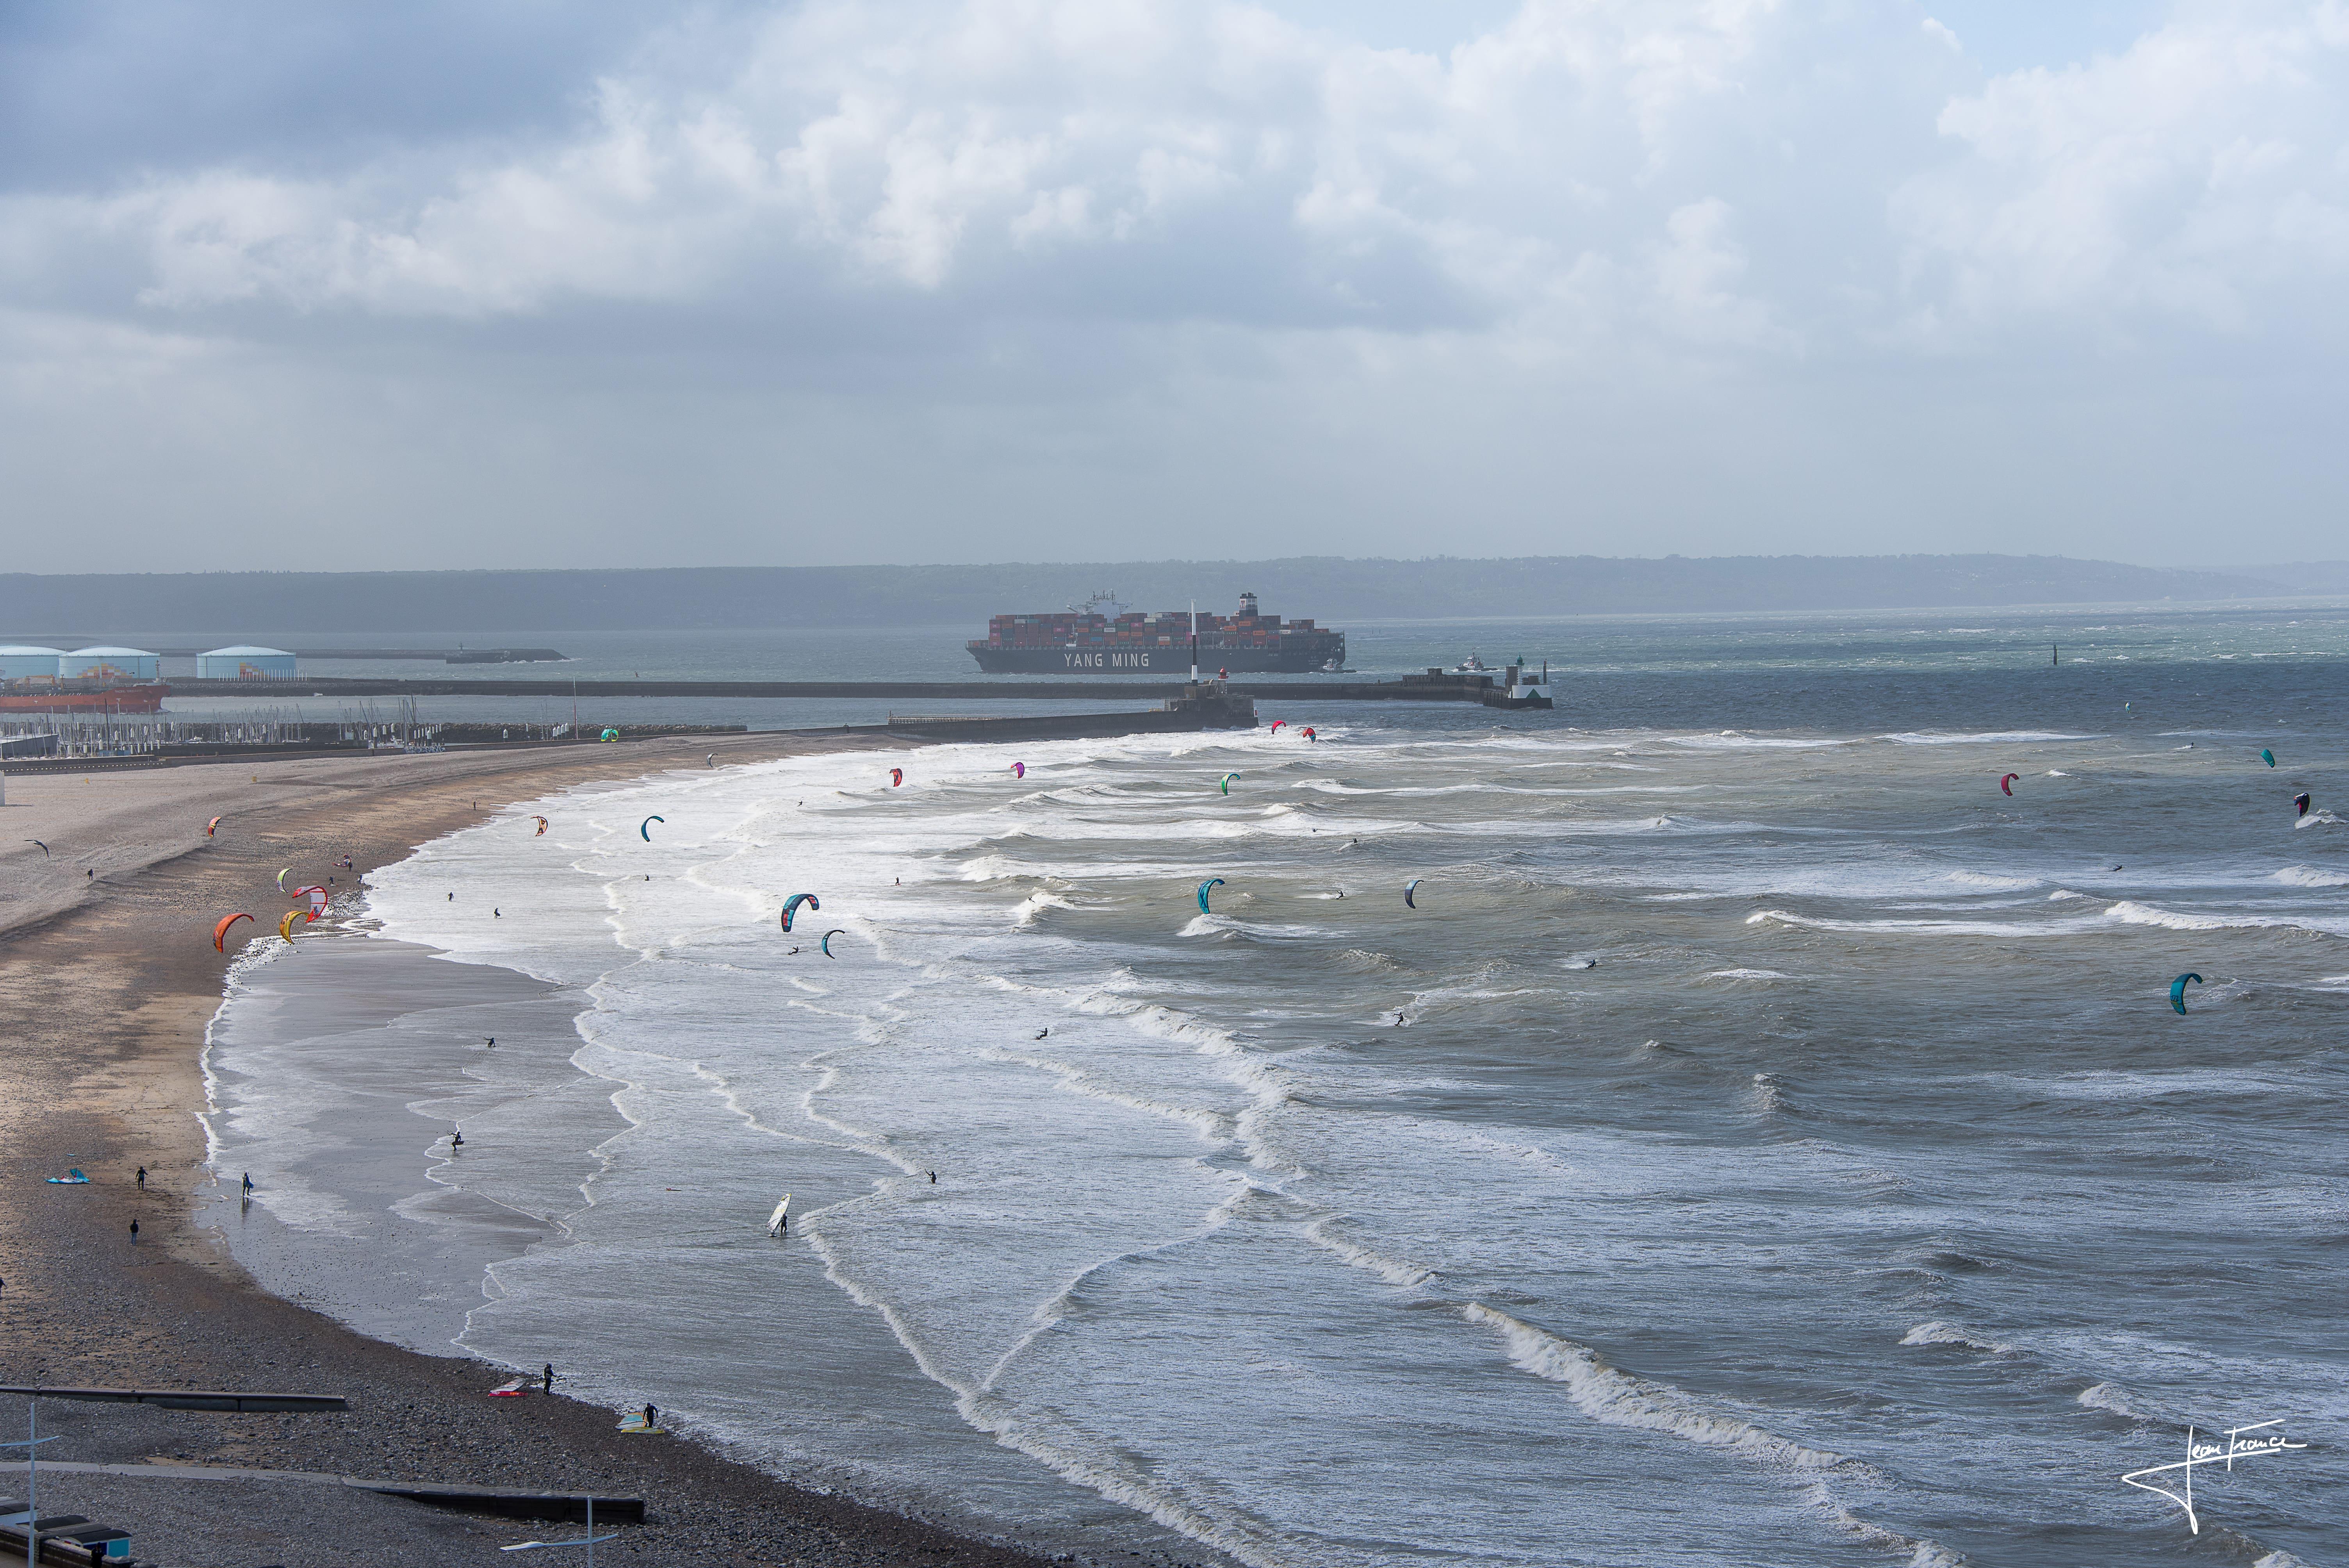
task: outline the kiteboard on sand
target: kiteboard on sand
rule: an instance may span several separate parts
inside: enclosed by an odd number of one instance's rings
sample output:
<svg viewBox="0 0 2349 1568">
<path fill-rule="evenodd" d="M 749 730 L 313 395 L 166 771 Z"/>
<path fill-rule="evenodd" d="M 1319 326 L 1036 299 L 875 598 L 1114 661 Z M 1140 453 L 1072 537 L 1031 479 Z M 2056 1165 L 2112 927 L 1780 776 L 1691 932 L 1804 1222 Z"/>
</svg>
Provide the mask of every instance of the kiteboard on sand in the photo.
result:
<svg viewBox="0 0 2349 1568">
<path fill-rule="evenodd" d="M 517 1377 L 490 1391 L 490 1397 L 523 1397 L 532 1392 L 532 1379 Z"/>
<path fill-rule="evenodd" d="M 784 1235 L 787 1226 L 787 1215 L 792 1195 L 787 1192 L 782 1197 L 771 1214 L 768 1223 L 768 1232 L 771 1236 L 779 1238 Z"/>
</svg>

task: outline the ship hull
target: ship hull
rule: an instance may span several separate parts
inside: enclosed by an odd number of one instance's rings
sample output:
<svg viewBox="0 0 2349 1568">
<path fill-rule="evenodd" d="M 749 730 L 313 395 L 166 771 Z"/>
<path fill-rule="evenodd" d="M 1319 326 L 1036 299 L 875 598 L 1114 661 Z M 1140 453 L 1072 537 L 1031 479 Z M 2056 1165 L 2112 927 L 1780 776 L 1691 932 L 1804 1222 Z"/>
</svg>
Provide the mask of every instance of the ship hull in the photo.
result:
<svg viewBox="0 0 2349 1568">
<path fill-rule="evenodd" d="M 158 683 L 88 689 L 40 688 L 36 690 L 0 693 L 0 712 L 88 711 L 119 713 L 160 713 L 163 698 L 170 695 L 170 686 Z"/>
<path fill-rule="evenodd" d="M 1184 677 L 1191 671 L 1191 655 L 1187 646 L 1143 648 L 993 648 L 981 644 L 968 648 L 982 671 L 988 674 L 1079 675 L 1130 675 Z M 1319 671 L 1324 661 L 1333 656 L 1342 659 L 1342 644 L 1339 650 L 1200 647 L 1197 656 L 1201 672 L 1307 674 Z"/>
</svg>

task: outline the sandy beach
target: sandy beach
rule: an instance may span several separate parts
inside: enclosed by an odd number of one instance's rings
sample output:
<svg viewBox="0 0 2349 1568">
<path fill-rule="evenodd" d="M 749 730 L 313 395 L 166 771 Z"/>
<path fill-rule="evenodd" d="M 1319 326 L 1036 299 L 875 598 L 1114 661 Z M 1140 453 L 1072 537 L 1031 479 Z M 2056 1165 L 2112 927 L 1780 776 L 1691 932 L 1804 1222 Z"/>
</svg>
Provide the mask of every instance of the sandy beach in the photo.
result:
<svg viewBox="0 0 2349 1568">
<path fill-rule="evenodd" d="M 171 1464 L 595 1491 L 646 1498 L 648 1519 L 601 1550 L 621 1560 L 683 1563 L 1013 1563 L 1035 1559 L 784 1482 L 678 1439 L 620 1437 L 610 1410 L 559 1397 L 488 1400 L 502 1369 L 391 1347 L 256 1288 L 191 1217 L 207 1185 L 199 1055 L 227 960 L 212 949 L 211 923 L 229 909 L 279 910 L 272 878 L 289 862 L 305 880 L 355 877 L 511 802 L 558 788 L 683 768 L 893 742 L 757 735 L 592 748 L 202 765 L 114 773 L 13 775 L 0 817 L 0 989 L 7 1049 L 0 1057 L 0 1315 L 5 1383 L 329 1392 L 349 1397 L 347 1414 L 238 1416 L 44 1401 L 45 1459 L 63 1463 L 151 1465 L 155 1478 L 44 1470 L 41 1511 L 73 1511 L 132 1531 L 138 1558 L 190 1566 L 502 1561 L 500 1546 L 565 1533 L 564 1526 L 461 1515 L 343 1488 L 291 1480 L 169 1480 Z M 0 1493 L 21 1498 L 22 1465 L 0 1472 Z M 71 1166 L 89 1173 L 88 1187 L 47 1184 Z M 23 1401 L 8 1400 L 6 1424 L 21 1423 Z"/>
</svg>

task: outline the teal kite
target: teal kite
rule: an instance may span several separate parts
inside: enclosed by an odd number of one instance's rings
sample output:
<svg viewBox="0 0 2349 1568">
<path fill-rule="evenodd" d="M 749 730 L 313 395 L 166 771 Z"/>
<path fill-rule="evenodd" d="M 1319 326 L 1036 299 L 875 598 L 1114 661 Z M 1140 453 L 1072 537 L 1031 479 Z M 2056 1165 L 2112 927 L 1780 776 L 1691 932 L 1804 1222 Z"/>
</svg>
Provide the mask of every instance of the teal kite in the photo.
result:
<svg viewBox="0 0 2349 1568">
<path fill-rule="evenodd" d="M 1225 879 L 1218 877 L 1202 882 L 1197 888 L 1196 896 L 1198 906 L 1202 913 L 1212 913 L 1209 902 L 1210 891 L 1213 887 L 1225 884 Z"/>
<path fill-rule="evenodd" d="M 800 905 L 803 903 L 812 909 L 821 911 L 821 903 L 816 895 L 809 892 L 799 892 L 792 895 L 786 901 L 781 912 L 781 930 L 787 934 L 791 931 L 793 918 Z"/>
<path fill-rule="evenodd" d="M 2187 983 L 2203 984 L 2203 977 L 2191 972 L 2179 975 L 2173 982 L 2170 988 L 2170 999 L 2173 1008 L 2182 1016 L 2187 1011 L 2184 1001 L 2184 989 Z"/>
<path fill-rule="evenodd" d="M 1229 772 L 1225 775 L 1221 781 L 1221 791 L 1225 796 L 1228 796 L 1230 781 L 1241 776 L 1237 772 Z"/>
<path fill-rule="evenodd" d="M 650 842 L 648 829 L 649 823 L 653 821 L 663 821 L 665 826 L 665 818 L 657 815 L 654 815 L 647 817 L 640 825 L 640 835 L 646 841 Z"/>
<path fill-rule="evenodd" d="M 2271 769 L 2275 768 L 2277 764 L 2271 749 L 2263 748 L 2260 754 L 2263 761 Z"/>
</svg>

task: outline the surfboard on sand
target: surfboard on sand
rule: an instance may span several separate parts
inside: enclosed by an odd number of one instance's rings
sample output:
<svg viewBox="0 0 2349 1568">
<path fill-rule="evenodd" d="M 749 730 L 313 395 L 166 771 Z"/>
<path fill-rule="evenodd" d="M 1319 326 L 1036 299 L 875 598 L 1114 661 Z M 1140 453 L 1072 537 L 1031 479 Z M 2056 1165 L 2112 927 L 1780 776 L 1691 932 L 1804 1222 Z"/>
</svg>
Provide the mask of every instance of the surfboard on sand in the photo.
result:
<svg viewBox="0 0 2349 1568">
<path fill-rule="evenodd" d="M 518 1377 L 490 1391 L 490 1397 L 523 1397 L 533 1391 L 533 1379 Z"/>
<path fill-rule="evenodd" d="M 771 1212 L 768 1222 L 768 1231 L 771 1237 L 780 1237 L 784 1234 L 787 1225 L 787 1215 L 792 1195 L 786 1192 Z"/>
</svg>

